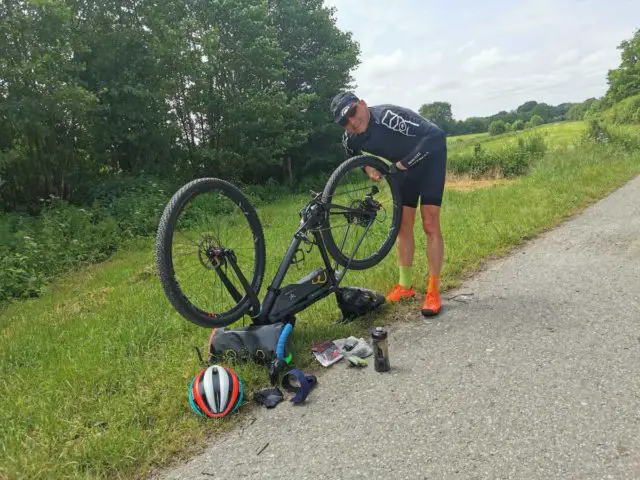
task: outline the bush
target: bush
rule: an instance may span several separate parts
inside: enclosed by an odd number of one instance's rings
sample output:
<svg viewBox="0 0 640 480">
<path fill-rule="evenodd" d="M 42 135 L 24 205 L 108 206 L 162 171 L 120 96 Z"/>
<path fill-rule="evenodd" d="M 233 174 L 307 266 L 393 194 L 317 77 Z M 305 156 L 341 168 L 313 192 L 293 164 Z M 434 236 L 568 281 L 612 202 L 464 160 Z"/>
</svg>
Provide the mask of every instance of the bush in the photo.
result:
<svg viewBox="0 0 640 480">
<path fill-rule="evenodd" d="M 503 175 L 507 177 L 523 175 L 527 173 L 532 165 L 543 157 L 547 149 L 546 143 L 541 135 L 530 135 L 532 136 L 521 137 L 517 138 L 517 143 L 515 147 L 504 149 L 501 153 L 499 162 Z"/>
<path fill-rule="evenodd" d="M 593 141 L 597 143 L 608 143 L 610 140 L 610 135 L 607 129 L 599 118 L 590 118 L 587 123 L 587 129 L 585 133 L 585 138 L 590 141 Z"/>
<path fill-rule="evenodd" d="M 53 200 L 46 206 L 38 217 L 14 214 L 6 215 L 0 218 L 3 234 L 3 246 L 0 250 L 0 300 L 30 297 L 40 294 L 44 289 L 48 281 L 55 276 L 81 265 L 102 261 L 114 252 L 121 240 L 115 219 L 109 218 L 99 220 L 100 215 L 89 210 L 69 205 L 65 202 Z"/>
<path fill-rule="evenodd" d="M 161 216 L 166 205 L 174 191 L 162 187 L 156 181 L 146 180 L 144 182 L 134 185 L 119 197 L 112 200 L 107 204 L 98 206 L 105 217 L 112 217 L 117 221 L 119 233 L 122 237 L 132 238 L 140 236 L 147 236 L 155 234 Z"/>
<path fill-rule="evenodd" d="M 629 124 L 640 124 L 640 95 L 636 95 L 625 99 L 615 104 L 610 108 L 602 113 L 602 118 L 603 120 L 611 123 L 620 125 Z"/>
<path fill-rule="evenodd" d="M 584 137 L 585 141 L 611 145 L 627 152 L 634 152 L 640 150 L 640 131 L 636 126 L 630 125 L 618 125 L 607 123 L 600 119 L 591 119 L 588 123 L 588 128 Z"/>
<path fill-rule="evenodd" d="M 494 120 L 489 124 L 488 131 L 490 135 L 498 135 L 506 132 L 506 126 L 503 120 Z"/>
<path fill-rule="evenodd" d="M 46 287 L 47 282 L 56 276 L 81 266 L 105 260 L 130 238 L 154 235 L 162 212 L 175 188 L 166 182 L 162 184 L 157 180 L 150 177 L 124 177 L 119 179 L 93 185 L 83 193 L 85 201 L 92 201 L 91 206 L 81 207 L 58 199 L 54 197 L 44 201 L 37 216 L 16 213 L 0 214 L 0 300 L 30 297 L 40 294 Z"/>
<path fill-rule="evenodd" d="M 535 115 L 531 117 L 531 119 L 525 124 L 525 128 L 533 128 L 537 126 L 541 125 L 544 123 L 544 119 L 540 116 L 539 115 Z"/>
<path fill-rule="evenodd" d="M 514 121 L 512 125 L 512 130 L 515 131 L 523 130 L 525 127 L 525 123 L 523 120 L 517 119 L 519 120 Z"/>
<path fill-rule="evenodd" d="M 453 172 L 459 174 L 470 174 L 473 178 L 488 174 L 508 177 L 526 174 L 534 163 L 543 157 L 548 148 L 542 136 L 537 134 L 518 137 L 514 145 L 508 145 L 497 150 L 487 151 L 482 148 L 480 144 L 476 144 L 473 153 L 452 154 L 449 163 L 449 169 Z"/>
<path fill-rule="evenodd" d="M 253 205 L 256 206 L 273 202 L 291 192 L 290 189 L 271 178 L 263 185 L 243 185 L 239 184 L 237 185 L 244 194 L 248 196 Z"/>
<path fill-rule="evenodd" d="M 48 282 L 59 275 L 81 266 L 105 260 L 127 241 L 134 238 L 154 236 L 162 213 L 171 196 L 183 184 L 182 180 L 175 185 L 147 176 L 114 178 L 88 186 L 81 193 L 80 199 L 92 206 L 81 207 L 55 198 L 44 201 L 37 216 L 17 213 L 0 213 L 0 301 L 37 296 L 45 290 Z M 318 176 L 299 181 L 293 188 L 281 185 L 271 179 L 263 185 L 237 185 L 255 205 L 269 203 L 294 192 L 321 191 L 326 181 L 326 176 Z M 218 205 L 201 205 L 209 215 Z M 201 212 L 194 209 L 189 212 L 196 218 Z"/>
</svg>

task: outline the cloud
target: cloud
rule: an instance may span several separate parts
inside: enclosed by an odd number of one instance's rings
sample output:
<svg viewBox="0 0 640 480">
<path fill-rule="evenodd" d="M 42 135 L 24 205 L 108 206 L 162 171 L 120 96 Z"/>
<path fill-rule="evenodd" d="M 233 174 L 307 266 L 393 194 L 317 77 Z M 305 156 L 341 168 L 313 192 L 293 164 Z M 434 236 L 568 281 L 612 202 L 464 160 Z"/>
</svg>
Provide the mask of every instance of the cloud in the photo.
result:
<svg viewBox="0 0 640 480">
<path fill-rule="evenodd" d="M 444 54 L 440 51 L 422 54 L 409 53 L 399 48 L 388 54 L 380 54 L 370 57 L 367 61 L 362 63 L 355 72 L 354 76 L 358 85 L 369 91 L 374 91 L 373 84 L 379 85 L 383 88 L 375 88 L 375 92 L 382 92 L 386 89 L 392 90 L 408 88 L 415 88 L 424 82 L 426 78 L 436 72 L 444 59 Z"/>
<path fill-rule="evenodd" d="M 470 41 L 460 46 L 456 49 L 456 53 L 459 54 L 471 48 L 475 45 L 475 41 L 473 40 Z"/>
<path fill-rule="evenodd" d="M 494 48 L 482 50 L 479 54 L 475 55 L 467 60 L 465 67 L 466 70 L 472 72 L 482 69 L 494 66 L 499 64 L 503 62 L 497 48 L 493 47 Z"/>
<path fill-rule="evenodd" d="M 535 56 L 536 52 L 529 52 L 522 54 L 507 54 L 500 52 L 500 48 L 493 47 L 488 49 L 484 49 L 479 53 L 473 56 L 466 61 L 463 67 L 465 71 L 472 73 L 493 68 L 510 63 L 515 63 L 530 60 Z"/>
<path fill-rule="evenodd" d="M 559 53 L 553 62 L 557 65 L 563 65 L 567 63 L 571 63 L 576 61 L 580 55 L 578 50 L 574 48 L 568 51 L 563 52 Z"/>
<path fill-rule="evenodd" d="M 398 48 L 388 55 L 382 54 L 374 55 L 361 67 L 361 71 L 372 77 L 389 74 L 395 75 L 398 70 L 406 68 L 406 65 L 410 60 L 406 53 L 402 49 Z"/>
<path fill-rule="evenodd" d="M 528 100 L 551 103 L 576 102 L 603 95 L 607 88 L 607 71 L 620 63 L 617 45 L 635 32 L 640 14 L 640 2 L 616 2 L 616 8 L 594 0 L 531 0 L 518 4 L 504 0 L 496 0 L 483 6 L 470 0 L 462 0 L 456 9 L 435 0 L 395 0 L 391 9 L 388 0 L 327 0 L 327 4 L 337 7 L 337 21 L 340 28 L 352 31 L 355 39 L 361 44 L 361 64 L 353 73 L 357 87 L 356 91 L 370 103 L 397 103 L 417 110 L 421 104 L 436 101 L 450 101 L 456 118 L 490 115 L 501 110 L 511 110 Z"/>
<path fill-rule="evenodd" d="M 595 52 L 588 55 L 581 60 L 581 65 L 600 65 L 603 61 L 607 59 L 607 52 L 604 50 L 600 50 Z"/>
</svg>

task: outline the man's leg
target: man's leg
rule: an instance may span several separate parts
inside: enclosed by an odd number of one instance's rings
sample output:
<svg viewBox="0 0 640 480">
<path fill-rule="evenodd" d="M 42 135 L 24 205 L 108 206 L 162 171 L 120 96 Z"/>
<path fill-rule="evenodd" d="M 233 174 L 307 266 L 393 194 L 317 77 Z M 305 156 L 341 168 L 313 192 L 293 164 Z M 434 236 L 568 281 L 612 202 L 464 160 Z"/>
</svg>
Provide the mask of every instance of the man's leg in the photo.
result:
<svg viewBox="0 0 640 480">
<path fill-rule="evenodd" d="M 398 301 L 404 298 L 414 297 L 415 293 L 412 283 L 412 265 L 415 248 L 414 235 L 414 227 L 416 212 L 416 208 L 408 206 L 403 206 L 403 211 L 401 224 L 396 242 L 400 277 L 399 281 L 387 296 L 387 301 L 392 302 Z"/>
<path fill-rule="evenodd" d="M 429 271 L 429 280 L 426 297 L 421 312 L 426 316 L 431 316 L 435 315 L 440 311 L 441 305 L 439 290 L 439 279 L 442 268 L 444 255 L 444 242 L 440 227 L 440 207 L 435 205 L 421 205 L 421 213 L 423 228 L 427 238 L 427 252 Z"/>
<path fill-rule="evenodd" d="M 439 277 L 442 269 L 444 254 L 444 242 L 440 226 L 440 207 L 433 205 L 423 205 L 421 209 L 422 222 L 424 231 L 427 237 L 427 253 L 429 270 L 430 274 Z"/>
<path fill-rule="evenodd" d="M 412 265 L 415 247 L 414 236 L 414 228 L 416 212 L 416 209 L 408 206 L 403 206 L 402 220 L 397 239 L 397 249 L 399 265 L 411 267 Z"/>
<path fill-rule="evenodd" d="M 423 184 L 420 197 L 421 205 L 421 213 L 423 229 L 427 238 L 427 252 L 429 272 L 429 279 L 427 291 L 421 311 L 424 316 L 431 316 L 438 314 L 441 308 L 441 302 L 439 292 L 439 281 L 444 259 L 444 242 L 440 224 L 440 213 L 446 177 L 446 161 L 447 155 L 446 140 L 443 136 L 440 145 L 434 149 L 426 160 Z"/>
</svg>

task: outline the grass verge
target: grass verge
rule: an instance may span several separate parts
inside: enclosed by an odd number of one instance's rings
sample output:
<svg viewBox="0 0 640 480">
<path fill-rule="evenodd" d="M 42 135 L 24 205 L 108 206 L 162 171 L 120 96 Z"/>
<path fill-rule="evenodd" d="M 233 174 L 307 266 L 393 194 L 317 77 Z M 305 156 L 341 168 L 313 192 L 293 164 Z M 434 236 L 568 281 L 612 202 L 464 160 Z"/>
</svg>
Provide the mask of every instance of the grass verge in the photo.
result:
<svg viewBox="0 0 640 480">
<path fill-rule="evenodd" d="M 491 136 L 486 133 L 480 134 L 472 134 L 453 137 L 449 137 L 447 140 L 450 153 L 472 153 L 475 145 L 480 144 L 486 151 L 498 150 L 505 147 L 515 145 L 518 138 L 534 135 L 541 135 L 547 144 L 555 148 L 563 149 L 572 145 L 573 140 L 585 132 L 587 127 L 584 121 L 565 122 L 545 124 L 531 129 L 513 132 L 509 132 L 495 136 Z"/>
<path fill-rule="evenodd" d="M 201 449 L 205 438 L 233 425 L 238 419 L 205 421 L 190 412 L 186 394 L 188 383 L 199 367 L 192 346 L 205 346 L 209 332 L 185 321 L 171 309 L 155 276 L 152 242 L 143 242 L 117 254 L 109 261 L 60 278 L 44 297 L 12 304 L 0 313 L 0 478 L 139 477 L 156 467 Z M 446 190 L 442 218 L 446 250 L 445 268 L 442 276 L 443 288 L 453 287 L 490 257 L 502 255 L 521 242 L 553 226 L 640 173 L 640 153 L 630 153 L 611 145 L 584 144 L 571 150 L 550 152 L 528 176 L 488 188 L 468 191 Z M 332 296 L 301 313 L 293 335 L 296 364 L 302 368 L 316 368 L 308 346 L 314 340 L 362 334 L 369 324 L 389 322 L 398 310 L 386 305 L 379 314 L 350 325 L 333 325 L 339 314 Z M 272 278 L 298 222 L 297 211 L 308 199 L 298 195 L 261 208 L 259 214 L 265 230 L 268 255 L 266 282 Z M 394 253 L 372 270 L 348 273 L 344 284 L 359 285 L 385 291 L 396 281 L 397 271 Z M 269 384 L 265 369 L 249 365 L 236 369 L 251 391 Z M 319 254 L 314 250 L 301 270 L 291 269 L 285 281 L 294 281 L 320 264 Z M 415 262 L 416 287 L 426 288 L 425 253 L 418 247 Z M 422 231 L 416 227 L 417 246 L 424 244 Z"/>
</svg>

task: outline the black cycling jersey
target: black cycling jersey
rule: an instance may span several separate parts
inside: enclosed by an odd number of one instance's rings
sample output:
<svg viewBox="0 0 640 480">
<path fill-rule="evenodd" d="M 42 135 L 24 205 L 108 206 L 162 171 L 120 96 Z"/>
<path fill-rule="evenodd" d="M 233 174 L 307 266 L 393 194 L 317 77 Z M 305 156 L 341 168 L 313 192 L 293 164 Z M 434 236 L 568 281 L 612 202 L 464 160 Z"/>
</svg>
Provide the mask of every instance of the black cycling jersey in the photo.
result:
<svg viewBox="0 0 640 480">
<path fill-rule="evenodd" d="M 394 163 L 400 162 L 407 168 L 414 167 L 432 151 L 441 148 L 446 141 L 444 133 L 438 126 L 409 109 L 389 104 L 369 107 L 370 115 L 370 121 L 366 131 L 361 134 L 352 134 L 345 132 L 343 139 L 343 143 L 347 156 L 354 156 L 364 152 L 384 158 Z"/>
</svg>

